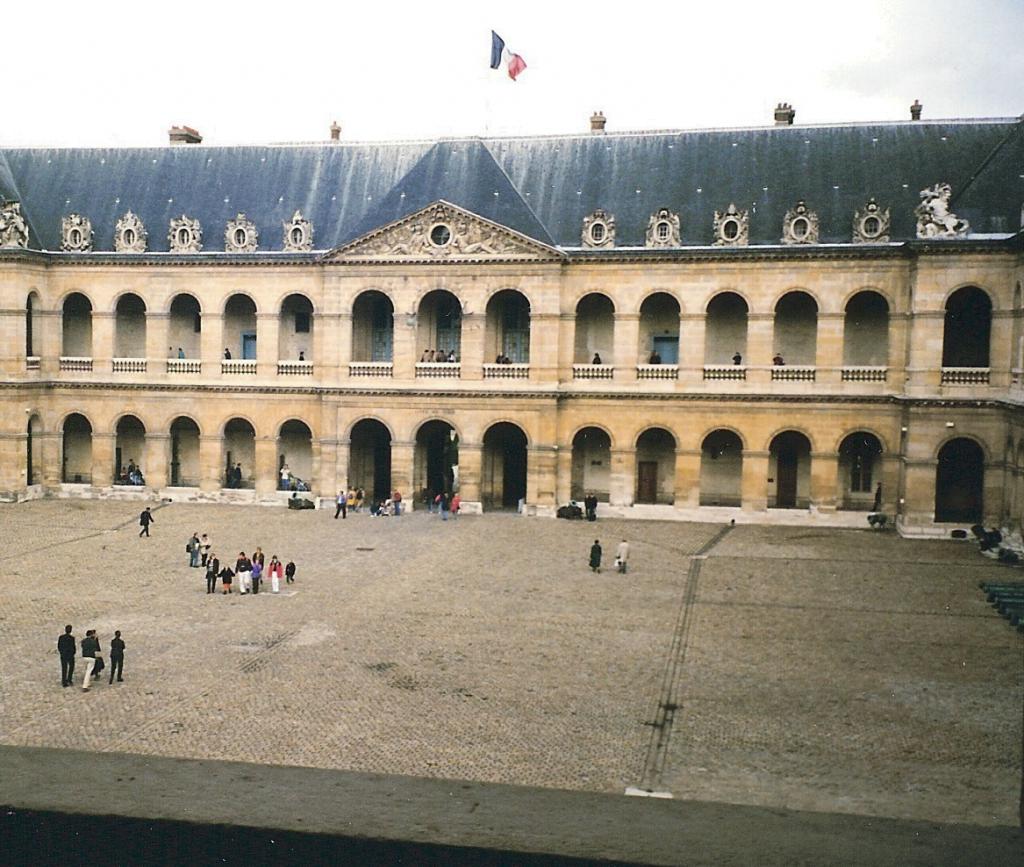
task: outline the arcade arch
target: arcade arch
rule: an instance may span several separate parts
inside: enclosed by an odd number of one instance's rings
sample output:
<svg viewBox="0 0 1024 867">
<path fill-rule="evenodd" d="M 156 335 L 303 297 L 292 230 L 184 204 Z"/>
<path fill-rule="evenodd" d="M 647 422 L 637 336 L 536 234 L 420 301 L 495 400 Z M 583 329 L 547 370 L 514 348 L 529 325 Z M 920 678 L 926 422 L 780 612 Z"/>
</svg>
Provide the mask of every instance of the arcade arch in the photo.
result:
<svg viewBox="0 0 1024 867">
<path fill-rule="evenodd" d="M 943 445 L 938 454 L 935 490 L 935 522 L 947 522 L 980 523 L 983 519 L 985 457 L 981 446 L 972 439 L 962 437 L 953 439 Z"/>
<path fill-rule="evenodd" d="M 583 364 L 590 364 L 596 355 L 600 356 L 603 363 L 612 363 L 614 359 L 613 351 L 614 341 L 614 308 L 612 302 L 606 295 L 599 293 L 590 293 L 581 298 L 576 307 L 574 346 L 574 363 Z"/>
<path fill-rule="evenodd" d="M 880 293 L 873 291 L 861 291 L 850 298 L 846 306 L 844 318 L 843 362 L 844 366 L 886 366 L 888 359 L 889 325 L 889 304 Z"/>
<path fill-rule="evenodd" d="M 391 299 L 381 291 L 370 290 L 361 293 L 354 301 L 352 313 L 352 360 L 359 362 L 393 362 L 394 307 Z M 362 485 L 365 491 L 370 491 L 370 487 Z"/>
<path fill-rule="evenodd" d="M 813 366 L 816 361 L 817 324 L 818 306 L 813 297 L 805 292 L 797 290 L 789 292 L 782 296 L 777 303 L 775 309 L 773 345 L 775 354 L 781 355 L 786 364 Z"/>
<path fill-rule="evenodd" d="M 350 435 L 349 468 L 348 485 L 354 489 L 363 489 L 367 501 L 372 505 L 389 498 L 392 490 L 391 475 L 391 452 L 392 438 L 389 429 L 377 419 L 367 418 L 359 421 L 353 426 Z"/>
<path fill-rule="evenodd" d="M 664 292 L 656 292 L 646 297 L 640 306 L 639 333 L 639 354 L 638 363 L 650 363 L 657 359 L 659 363 L 677 365 L 679 360 L 680 318 L 680 306 L 678 300 L 671 294 Z"/>
<path fill-rule="evenodd" d="M 509 289 L 496 292 L 487 302 L 485 320 L 485 333 L 484 360 L 506 358 L 513 363 L 528 363 L 530 359 L 530 338 L 531 310 L 529 300 L 520 291 Z"/>
<path fill-rule="evenodd" d="M 525 500 L 527 489 L 527 436 L 518 425 L 508 422 L 498 422 L 487 429 L 483 438 L 482 470 L 481 475 L 481 498 L 484 509 L 508 509 L 517 507 L 520 500 Z"/>
<path fill-rule="evenodd" d="M 990 348 L 992 305 L 990 298 L 984 291 L 974 286 L 966 286 L 957 290 L 948 297 L 945 307 L 942 360 L 942 367 L 970 367 L 987 368 L 990 364 Z"/>
<path fill-rule="evenodd" d="M 65 483 L 92 483 L 92 426 L 86 417 L 78 413 L 72 413 L 65 418 L 62 425 L 62 463 L 61 480 Z"/>
<path fill-rule="evenodd" d="M 666 504 L 673 504 L 675 500 L 675 460 L 676 440 L 672 433 L 663 428 L 649 428 L 638 437 L 636 445 L 636 466 L 635 503 Z"/>
<path fill-rule="evenodd" d="M 593 494 L 601 501 L 609 501 L 610 484 L 611 444 L 609 435 L 603 430 L 594 426 L 582 428 L 574 437 L 572 444 L 571 497 L 575 500 L 582 500 L 586 495 Z"/>
<path fill-rule="evenodd" d="M 92 304 L 83 293 L 73 292 L 65 298 L 62 308 L 62 334 L 61 355 L 65 357 L 92 358 Z"/>
<path fill-rule="evenodd" d="M 726 429 L 718 429 L 708 434 L 702 442 L 700 476 L 700 492 L 699 505 L 704 506 L 720 506 L 737 507 L 742 504 L 742 486 L 743 446 L 739 436 L 733 431 Z"/>
<path fill-rule="evenodd" d="M 811 446 L 806 436 L 799 431 L 783 431 L 774 437 L 769 448 L 769 485 L 768 508 L 807 508 L 810 502 Z"/>
<path fill-rule="evenodd" d="M 173 420 L 170 426 L 169 487 L 198 487 L 200 483 L 200 430 L 195 421 L 187 416 L 179 416 Z"/>
<path fill-rule="evenodd" d="M 706 308 L 704 363 L 708 365 L 723 365 L 732 364 L 734 356 L 738 354 L 745 360 L 747 345 L 748 313 L 748 303 L 736 292 L 721 292 L 711 299 Z"/>
</svg>

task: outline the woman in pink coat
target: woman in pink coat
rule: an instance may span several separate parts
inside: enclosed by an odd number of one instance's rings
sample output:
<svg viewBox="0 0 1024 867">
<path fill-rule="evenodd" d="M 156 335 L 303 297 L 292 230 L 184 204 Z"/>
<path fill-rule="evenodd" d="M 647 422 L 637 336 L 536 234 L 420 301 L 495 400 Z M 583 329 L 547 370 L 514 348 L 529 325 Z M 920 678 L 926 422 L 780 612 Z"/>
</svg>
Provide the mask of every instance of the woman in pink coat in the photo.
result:
<svg viewBox="0 0 1024 867">
<path fill-rule="evenodd" d="M 272 556 L 268 569 L 268 573 L 270 578 L 273 593 L 279 593 L 280 581 L 283 575 L 283 567 L 276 554 Z"/>
</svg>

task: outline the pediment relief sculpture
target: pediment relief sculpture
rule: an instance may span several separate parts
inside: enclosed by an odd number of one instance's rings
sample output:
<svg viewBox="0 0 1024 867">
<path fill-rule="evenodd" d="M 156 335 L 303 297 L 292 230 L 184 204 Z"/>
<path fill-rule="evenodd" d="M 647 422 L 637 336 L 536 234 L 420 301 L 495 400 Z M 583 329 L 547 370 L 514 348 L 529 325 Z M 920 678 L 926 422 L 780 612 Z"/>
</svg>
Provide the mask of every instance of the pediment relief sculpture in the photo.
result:
<svg viewBox="0 0 1024 867">
<path fill-rule="evenodd" d="M 917 220 L 917 238 L 954 238 L 966 236 L 969 230 L 969 222 L 959 218 L 948 209 L 951 196 L 951 185 L 943 182 L 920 191 L 922 202 L 914 209 Z"/>
<path fill-rule="evenodd" d="M 650 217 L 646 232 L 646 247 L 677 247 L 681 245 L 680 216 L 666 208 L 662 208 Z"/>
<path fill-rule="evenodd" d="M 328 258 L 351 260 L 377 259 L 396 260 L 453 260 L 497 258 L 535 259 L 550 256 L 554 251 L 549 247 L 445 202 L 438 202 L 419 212 L 382 228 L 333 251 Z"/>
<path fill-rule="evenodd" d="M 890 225 L 890 212 L 889 208 L 882 209 L 872 197 L 863 207 L 855 212 L 853 223 L 853 243 L 887 243 L 890 239 L 889 233 Z"/>
<path fill-rule="evenodd" d="M 817 213 L 809 210 L 804 201 L 800 199 L 795 206 L 786 213 L 784 219 L 782 243 L 788 245 L 817 244 L 819 231 Z"/>
<path fill-rule="evenodd" d="M 227 222 L 224 234 L 225 252 L 238 253 L 248 253 L 255 252 L 258 246 L 258 231 L 254 222 L 248 219 L 244 213 L 238 213 L 234 219 Z"/>
<path fill-rule="evenodd" d="M 290 252 L 302 252 L 311 251 L 313 244 L 313 230 L 312 223 L 304 218 L 300 210 L 296 210 L 290 221 L 282 222 L 283 234 L 283 250 Z"/>
<path fill-rule="evenodd" d="M 61 229 L 61 250 L 67 252 L 91 252 L 93 241 L 93 230 L 89 219 L 79 214 L 70 214 L 62 218 Z"/>
<path fill-rule="evenodd" d="M 182 215 L 183 216 L 171 220 L 168 235 L 169 248 L 173 252 L 199 252 L 202 248 L 202 230 L 199 220 Z"/>
<path fill-rule="evenodd" d="M 20 203 L 16 201 L 4 201 L 0 198 L 0 248 L 27 248 L 29 240 L 29 231 L 27 223 L 21 213 L 20 208 Z"/>
<path fill-rule="evenodd" d="M 749 242 L 749 212 L 745 210 L 739 210 L 733 202 L 724 212 L 715 211 L 713 228 L 714 234 L 713 246 L 747 246 Z"/>
<path fill-rule="evenodd" d="M 582 246 L 592 248 L 607 248 L 614 247 L 615 235 L 615 217 L 602 209 L 598 209 L 584 217 L 582 231 Z"/>
<path fill-rule="evenodd" d="M 140 253 L 145 252 L 147 246 L 148 234 L 141 219 L 130 210 L 116 222 L 114 237 L 115 252 Z"/>
</svg>

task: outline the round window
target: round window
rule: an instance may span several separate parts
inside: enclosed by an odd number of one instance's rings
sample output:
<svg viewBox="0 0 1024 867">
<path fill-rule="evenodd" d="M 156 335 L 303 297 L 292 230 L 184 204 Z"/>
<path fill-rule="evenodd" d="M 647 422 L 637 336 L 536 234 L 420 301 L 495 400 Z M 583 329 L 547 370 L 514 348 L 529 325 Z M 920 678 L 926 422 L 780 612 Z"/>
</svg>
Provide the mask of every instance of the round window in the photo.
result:
<svg viewBox="0 0 1024 867">
<path fill-rule="evenodd" d="M 862 222 L 862 231 L 865 236 L 870 237 L 876 237 L 880 232 L 880 222 L 878 218 L 874 216 L 869 216 Z"/>
<path fill-rule="evenodd" d="M 723 237 L 727 240 L 734 240 L 738 237 L 739 231 L 739 225 L 737 220 L 733 219 L 727 219 L 722 224 L 721 232 Z"/>
<path fill-rule="evenodd" d="M 191 237 L 191 233 L 188 229 L 183 227 L 178 230 L 177 237 L 178 245 L 183 247 L 189 245 Z"/>
<path fill-rule="evenodd" d="M 662 221 L 656 224 L 656 236 L 659 241 L 668 241 L 670 236 L 670 227 L 669 223 L 665 221 Z"/>
<path fill-rule="evenodd" d="M 600 243 L 604 240 L 606 233 L 606 228 L 604 224 L 599 222 L 593 223 L 590 228 L 590 232 L 591 240 L 595 243 Z"/>
<path fill-rule="evenodd" d="M 438 224 L 432 228 L 430 235 L 430 239 L 433 244 L 438 247 L 446 246 L 451 241 L 451 232 L 448 226 L 442 224 Z"/>
<path fill-rule="evenodd" d="M 130 247 L 134 245 L 135 241 L 135 233 L 133 229 L 128 228 L 123 231 L 122 236 L 123 245 Z"/>
<path fill-rule="evenodd" d="M 794 220 L 791 225 L 791 232 L 794 237 L 800 239 L 804 238 L 808 235 L 809 229 L 809 224 L 806 218 L 801 217 Z"/>
</svg>

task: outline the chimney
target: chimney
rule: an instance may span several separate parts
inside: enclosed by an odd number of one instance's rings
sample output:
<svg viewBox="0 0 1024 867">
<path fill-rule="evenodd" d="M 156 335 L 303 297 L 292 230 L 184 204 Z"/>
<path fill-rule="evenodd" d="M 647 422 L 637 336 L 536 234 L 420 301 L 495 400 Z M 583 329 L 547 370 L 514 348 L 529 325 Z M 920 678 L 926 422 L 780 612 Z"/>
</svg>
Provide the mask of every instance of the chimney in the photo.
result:
<svg viewBox="0 0 1024 867">
<path fill-rule="evenodd" d="M 590 117 L 590 127 L 592 133 L 603 133 L 605 130 L 606 119 L 602 111 L 597 111 Z"/>
<path fill-rule="evenodd" d="M 187 126 L 172 126 L 169 130 L 169 141 L 171 145 L 188 144 L 197 144 L 202 142 L 202 135 L 196 130 Z"/>
<path fill-rule="evenodd" d="M 336 142 L 340 140 L 341 128 L 337 121 L 333 121 L 330 127 L 330 140 Z"/>
<path fill-rule="evenodd" d="M 795 110 L 790 104 L 781 102 L 776 107 L 774 111 L 775 126 L 792 125 L 795 118 Z"/>
<path fill-rule="evenodd" d="M 917 121 L 921 119 L 921 114 L 923 106 L 916 98 L 914 102 L 910 107 L 911 121 Z"/>
</svg>

